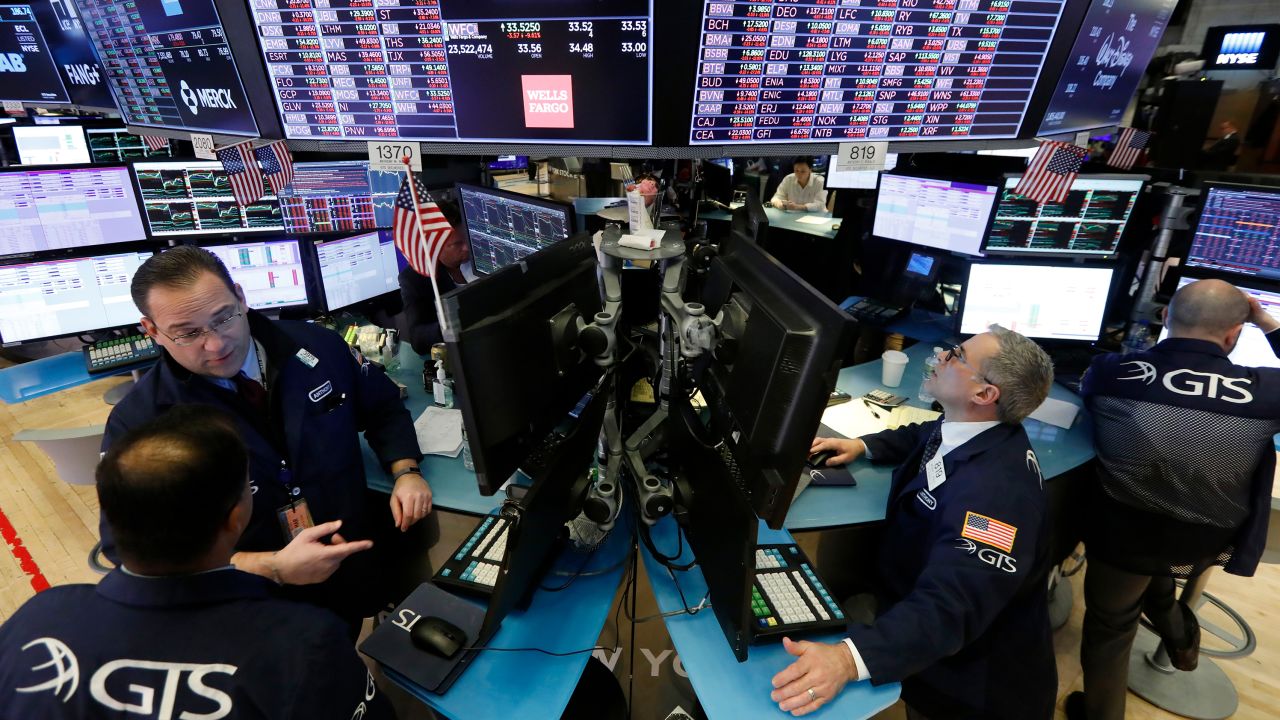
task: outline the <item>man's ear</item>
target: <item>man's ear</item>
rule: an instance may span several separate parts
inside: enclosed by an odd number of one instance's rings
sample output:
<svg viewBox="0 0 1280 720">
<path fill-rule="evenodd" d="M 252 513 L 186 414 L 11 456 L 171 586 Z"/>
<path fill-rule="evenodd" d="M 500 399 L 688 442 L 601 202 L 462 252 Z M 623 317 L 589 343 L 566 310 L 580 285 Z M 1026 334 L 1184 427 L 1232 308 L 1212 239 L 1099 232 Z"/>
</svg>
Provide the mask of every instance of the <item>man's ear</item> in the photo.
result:
<svg viewBox="0 0 1280 720">
<path fill-rule="evenodd" d="M 154 339 L 158 339 L 160 336 L 158 329 L 154 322 L 149 318 L 142 316 L 139 321 L 146 334 Z"/>
<path fill-rule="evenodd" d="M 234 292 L 240 304 L 247 309 L 247 303 L 245 299 L 245 295 L 241 286 L 239 283 L 234 283 Z"/>
<path fill-rule="evenodd" d="M 985 383 L 980 390 L 976 391 L 973 396 L 972 401 L 975 405 L 983 406 L 996 404 L 1000 396 L 1000 389 L 996 386 L 990 383 Z"/>
</svg>

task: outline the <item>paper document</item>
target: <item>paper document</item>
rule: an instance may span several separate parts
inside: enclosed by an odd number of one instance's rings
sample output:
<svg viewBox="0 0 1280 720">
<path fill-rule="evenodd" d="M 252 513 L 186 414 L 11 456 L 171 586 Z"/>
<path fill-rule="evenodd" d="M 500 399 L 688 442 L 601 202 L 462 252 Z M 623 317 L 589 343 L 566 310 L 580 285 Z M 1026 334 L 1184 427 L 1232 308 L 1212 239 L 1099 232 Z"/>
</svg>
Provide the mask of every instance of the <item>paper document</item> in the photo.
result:
<svg viewBox="0 0 1280 720">
<path fill-rule="evenodd" d="M 1042 404 L 1029 417 L 1060 428 L 1067 429 L 1071 427 L 1080 408 L 1069 402 L 1047 397 Z"/>
<path fill-rule="evenodd" d="M 823 424 L 846 438 L 856 438 L 860 436 L 879 432 L 885 429 L 889 413 L 878 408 L 875 412 L 881 415 L 878 419 L 860 398 L 855 400 L 826 408 L 821 419 Z"/>
<path fill-rule="evenodd" d="M 828 224 L 834 222 L 834 219 L 830 217 L 811 215 L 807 215 L 796 219 L 796 222 L 808 224 L 819 225 Z"/>
<path fill-rule="evenodd" d="M 414 425 L 421 452 L 450 457 L 457 457 L 461 451 L 462 445 L 463 420 L 461 410 L 440 408 L 433 405 L 428 407 L 415 421 Z"/>
<path fill-rule="evenodd" d="M 941 413 L 928 409 L 911 406 L 903 404 L 894 409 L 890 414 L 888 425 L 889 430 L 908 425 L 929 422 L 941 417 Z"/>
<path fill-rule="evenodd" d="M 651 250 L 661 245 L 661 238 L 646 237 L 638 234 L 624 234 L 619 239 L 618 244 L 623 247 L 640 250 Z"/>
</svg>

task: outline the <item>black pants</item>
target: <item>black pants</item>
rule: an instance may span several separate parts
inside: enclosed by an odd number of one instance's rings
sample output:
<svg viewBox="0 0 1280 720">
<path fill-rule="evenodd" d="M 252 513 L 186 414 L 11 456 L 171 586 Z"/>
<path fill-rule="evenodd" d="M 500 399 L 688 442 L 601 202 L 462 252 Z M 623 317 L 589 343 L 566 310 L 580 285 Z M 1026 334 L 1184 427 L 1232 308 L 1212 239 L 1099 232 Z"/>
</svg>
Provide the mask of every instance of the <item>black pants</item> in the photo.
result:
<svg viewBox="0 0 1280 720">
<path fill-rule="evenodd" d="M 1086 605 L 1081 652 L 1088 720 L 1123 720 L 1127 690 L 1127 676 L 1130 651 L 1137 631 L 1140 614 L 1145 614 L 1161 637 L 1178 645 L 1185 645 L 1186 629 L 1181 608 L 1175 597 L 1174 578 L 1133 574 L 1089 557 L 1084 592 Z"/>
</svg>

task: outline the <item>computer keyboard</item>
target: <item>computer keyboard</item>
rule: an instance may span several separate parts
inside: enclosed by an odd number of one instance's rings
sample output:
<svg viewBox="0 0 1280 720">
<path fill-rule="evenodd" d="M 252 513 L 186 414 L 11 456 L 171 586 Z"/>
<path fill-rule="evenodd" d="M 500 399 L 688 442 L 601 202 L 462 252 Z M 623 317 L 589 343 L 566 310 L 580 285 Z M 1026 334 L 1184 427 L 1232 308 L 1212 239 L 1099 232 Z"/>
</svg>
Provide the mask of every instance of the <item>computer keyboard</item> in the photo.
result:
<svg viewBox="0 0 1280 720">
<path fill-rule="evenodd" d="M 828 591 L 813 569 L 808 559 L 796 544 L 758 545 L 755 554 L 756 574 L 752 589 L 751 606 L 756 625 L 754 635 L 760 637 L 806 630 L 821 630 L 845 627 L 845 617 L 839 603 Z"/>
<path fill-rule="evenodd" d="M 149 337 L 140 333 L 120 338 L 113 338 L 83 346 L 83 353 L 85 366 L 89 374 L 95 374 L 111 371 L 122 367 L 143 364 L 154 360 L 161 355 L 161 348 Z"/>
<path fill-rule="evenodd" d="M 906 313 L 910 308 L 886 304 L 869 298 L 862 298 L 846 311 L 860 322 L 878 325 L 884 325 L 897 319 Z"/>
<path fill-rule="evenodd" d="M 439 584 L 486 596 L 492 594 L 506 550 L 510 520 L 500 516 L 487 516 L 454 552 L 435 575 L 434 580 Z"/>
</svg>

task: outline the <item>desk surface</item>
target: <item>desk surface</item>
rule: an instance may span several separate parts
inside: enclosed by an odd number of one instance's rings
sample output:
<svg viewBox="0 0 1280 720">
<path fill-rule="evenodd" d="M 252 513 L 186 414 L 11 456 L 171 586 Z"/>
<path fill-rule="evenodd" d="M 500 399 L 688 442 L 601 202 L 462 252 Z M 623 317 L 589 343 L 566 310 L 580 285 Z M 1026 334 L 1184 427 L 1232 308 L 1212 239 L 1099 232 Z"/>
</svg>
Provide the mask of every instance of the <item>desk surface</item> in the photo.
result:
<svg viewBox="0 0 1280 720">
<path fill-rule="evenodd" d="M 833 225 L 840 223 L 841 219 L 832 217 L 829 212 L 792 212 L 781 210 L 766 204 L 765 211 L 769 221 L 770 229 L 777 228 L 819 237 L 834 238 L 836 234 Z M 731 213 L 721 210 L 713 210 L 699 213 L 699 219 L 726 221 L 731 219 Z M 825 222 L 818 224 L 799 222 L 799 219 L 810 216 L 825 218 Z"/>
<path fill-rule="evenodd" d="M 82 352 L 73 351 L 26 362 L 0 370 L 0 399 L 9 404 L 18 403 L 88 383 L 94 380 L 130 372 L 132 368 L 123 368 L 91 376 L 86 370 Z"/>
<path fill-rule="evenodd" d="M 510 652 L 484 651 L 445 694 L 438 695 L 423 690 L 392 670 L 386 674 L 405 690 L 446 717 L 473 720 L 504 720 L 532 718 L 559 719 L 592 653 L 584 652 L 560 658 L 536 652 Z M 582 575 L 563 591 L 536 590 L 527 610 L 515 610 L 509 614 L 488 646 L 492 648 L 536 648 L 560 653 L 593 648 L 606 621 L 631 548 L 631 525 L 621 520 L 582 571 L 597 575 Z M 545 586 L 560 587 L 582 564 L 581 555 L 567 550 L 559 557 L 543 581 Z"/>
<path fill-rule="evenodd" d="M 695 615 L 683 614 L 665 618 L 666 626 L 690 681 L 708 717 L 750 719 L 770 717 L 788 717 L 770 699 L 772 676 L 790 664 L 791 659 L 780 642 L 766 642 L 750 646 L 747 661 L 738 664 L 712 610 L 708 609 Z M 848 684 L 839 696 L 811 717 L 867 718 L 890 706 L 899 698 L 900 686 L 896 683 L 879 686 L 863 681 Z M 663 612 L 679 611 L 683 606 L 671 575 L 642 547 L 646 569 L 659 609 Z M 696 566 L 689 571 L 676 573 L 680 587 L 690 605 L 696 605 L 708 590 L 701 570 Z M 662 552 L 673 552 L 677 545 L 677 525 L 669 518 L 665 518 L 652 529 L 655 546 Z M 792 543 L 792 537 L 785 531 L 771 531 L 761 522 L 757 543 Z M 843 635 L 837 632 L 804 637 L 814 641 L 837 642 Z M 680 562 L 688 562 L 692 555 L 687 541 Z"/>
</svg>

